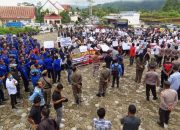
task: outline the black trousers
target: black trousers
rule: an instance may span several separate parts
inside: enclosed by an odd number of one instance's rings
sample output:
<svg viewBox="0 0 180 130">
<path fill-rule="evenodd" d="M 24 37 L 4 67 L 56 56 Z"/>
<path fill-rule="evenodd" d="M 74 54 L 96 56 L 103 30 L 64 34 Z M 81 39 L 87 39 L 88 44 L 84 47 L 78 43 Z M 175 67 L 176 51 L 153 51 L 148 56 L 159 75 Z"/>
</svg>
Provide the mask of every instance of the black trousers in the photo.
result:
<svg viewBox="0 0 180 130">
<path fill-rule="evenodd" d="M 10 96 L 11 100 L 11 104 L 12 108 L 16 106 L 14 105 L 17 104 L 16 98 L 16 94 L 11 94 Z"/>
<path fill-rule="evenodd" d="M 163 88 L 164 81 L 167 81 L 168 80 L 168 76 L 162 71 L 161 72 L 161 86 L 159 87 Z"/>
<path fill-rule="evenodd" d="M 113 75 L 112 78 L 113 78 L 112 82 L 112 86 L 113 88 L 116 80 L 117 86 L 118 88 L 119 86 L 119 76 L 117 75 L 118 76 Z"/>
<path fill-rule="evenodd" d="M 60 82 L 61 72 L 62 71 L 54 71 L 55 76 L 54 79 L 55 83 L 56 81 Z"/>
<path fill-rule="evenodd" d="M 19 81 L 18 84 L 16 85 L 17 91 L 17 95 L 16 93 L 17 98 L 20 98 L 21 95 Z"/>
<path fill-rule="evenodd" d="M 2 88 L 0 88 L 0 101 L 1 103 L 4 99 L 4 93 Z"/>
<path fill-rule="evenodd" d="M 29 90 L 29 81 L 27 79 L 23 78 L 22 77 L 24 86 L 26 92 L 30 91 Z"/>
<path fill-rule="evenodd" d="M 134 61 L 134 57 L 130 57 L 130 65 L 133 65 Z"/>
<path fill-rule="evenodd" d="M 53 69 L 47 69 L 48 73 L 48 77 L 52 79 L 53 79 L 54 82 L 54 74 Z"/>
<path fill-rule="evenodd" d="M 178 100 L 180 100 L 180 86 L 178 90 L 177 89 L 178 96 Z"/>
<path fill-rule="evenodd" d="M 162 126 L 163 125 L 165 124 L 163 123 L 168 124 L 169 120 L 169 116 L 171 112 L 172 111 L 166 110 L 162 110 L 164 109 L 159 108 L 159 120 Z"/>
<path fill-rule="evenodd" d="M 148 100 L 150 96 L 150 91 L 151 91 L 154 98 L 154 99 L 157 98 L 156 91 L 156 87 L 157 86 L 153 85 L 146 84 L 146 96 Z"/>
</svg>

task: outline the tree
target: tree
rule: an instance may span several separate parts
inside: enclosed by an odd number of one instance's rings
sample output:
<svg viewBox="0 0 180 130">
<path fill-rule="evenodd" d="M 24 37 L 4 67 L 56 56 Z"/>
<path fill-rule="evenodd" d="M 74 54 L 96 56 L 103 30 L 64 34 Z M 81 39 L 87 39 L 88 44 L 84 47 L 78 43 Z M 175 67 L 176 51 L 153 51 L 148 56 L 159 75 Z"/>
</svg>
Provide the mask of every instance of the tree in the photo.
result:
<svg viewBox="0 0 180 130">
<path fill-rule="evenodd" d="M 69 12 L 65 11 L 64 11 L 60 13 L 60 15 L 62 18 L 62 23 L 69 23 L 71 20 L 69 14 Z"/>
<path fill-rule="evenodd" d="M 166 0 L 164 7 L 163 6 L 162 10 L 167 12 L 175 10 L 173 11 L 177 11 L 180 12 L 180 1 L 178 0 Z"/>
</svg>

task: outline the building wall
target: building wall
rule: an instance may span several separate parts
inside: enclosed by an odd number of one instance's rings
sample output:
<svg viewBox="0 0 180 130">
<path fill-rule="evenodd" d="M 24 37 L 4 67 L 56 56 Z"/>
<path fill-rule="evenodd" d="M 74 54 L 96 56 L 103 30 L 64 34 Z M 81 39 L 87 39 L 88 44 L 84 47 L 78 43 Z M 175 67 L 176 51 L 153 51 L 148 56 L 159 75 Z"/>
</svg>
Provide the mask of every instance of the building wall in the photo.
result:
<svg viewBox="0 0 180 130">
<path fill-rule="evenodd" d="M 121 19 L 127 19 L 128 21 L 128 25 L 139 25 L 140 23 L 140 14 L 137 13 L 131 16 L 122 16 Z"/>
</svg>

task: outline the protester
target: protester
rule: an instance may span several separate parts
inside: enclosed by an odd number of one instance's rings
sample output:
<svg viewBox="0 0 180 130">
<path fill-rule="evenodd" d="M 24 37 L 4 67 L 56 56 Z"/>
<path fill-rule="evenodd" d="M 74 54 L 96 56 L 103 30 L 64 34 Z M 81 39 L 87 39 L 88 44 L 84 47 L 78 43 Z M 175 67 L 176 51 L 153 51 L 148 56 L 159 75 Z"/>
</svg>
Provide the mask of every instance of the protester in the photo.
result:
<svg viewBox="0 0 180 130">
<path fill-rule="evenodd" d="M 166 57 L 166 58 L 163 64 L 161 74 L 161 88 L 163 88 L 163 85 L 164 81 L 167 81 L 169 76 L 170 76 L 171 73 L 172 75 L 173 68 L 173 64 L 171 62 L 169 57 Z"/>
<path fill-rule="evenodd" d="M 98 75 L 100 63 L 100 59 L 99 52 L 95 52 L 95 55 L 93 57 L 93 77 L 97 76 L 95 77 L 99 76 Z"/>
<path fill-rule="evenodd" d="M 29 101 L 31 101 L 32 102 L 36 96 L 40 96 L 41 100 L 40 104 L 41 108 L 43 108 L 45 104 L 45 101 L 43 93 L 43 86 L 44 88 L 42 81 L 38 81 L 37 85 L 34 90 L 32 95 L 29 97 Z"/>
<path fill-rule="evenodd" d="M 100 119 L 94 118 L 93 121 L 93 128 L 96 130 L 111 130 L 112 125 L 111 121 L 105 120 L 104 118 L 106 114 L 106 112 L 104 108 L 100 108 L 97 110 L 97 114 L 99 118 Z"/>
<path fill-rule="evenodd" d="M 41 114 L 42 118 L 40 123 L 37 128 L 37 130 L 59 130 L 59 129 L 54 119 L 53 119 L 49 117 L 50 111 L 48 108 L 43 108 L 41 112 Z"/>
<path fill-rule="evenodd" d="M 112 89 L 114 86 L 116 80 L 117 86 L 118 89 L 119 87 L 119 81 L 120 77 L 122 74 L 122 70 L 121 65 L 118 64 L 117 59 L 116 61 L 115 59 L 114 64 L 113 63 L 111 67 L 112 79 Z"/>
<path fill-rule="evenodd" d="M 168 81 L 169 81 L 171 85 L 170 84 L 171 87 L 170 88 L 175 90 L 176 92 L 177 90 L 178 96 L 179 101 L 180 99 L 180 74 L 179 69 L 177 65 L 174 65 L 173 68 L 173 74 L 169 77 Z"/>
<path fill-rule="evenodd" d="M 135 44 L 133 42 L 132 45 L 130 49 L 130 55 L 129 53 L 130 59 L 130 65 L 133 65 L 135 56 L 136 56 L 136 51 Z"/>
<path fill-rule="evenodd" d="M 73 67 L 72 71 L 73 69 L 73 73 L 71 78 L 72 86 L 73 94 L 75 101 L 76 104 L 80 104 L 81 100 L 82 88 L 82 76 L 78 71 L 77 73 L 77 68 L 75 67 Z"/>
<path fill-rule="evenodd" d="M 7 75 L 6 83 L 6 87 L 8 91 L 8 95 L 9 94 L 11 99 L 11 103 L 12 109 L 17 109 L 15 105 L 17 104 L 16 96 L 17 92 L 17 87 L 16 86 L 18 83 L 13 77 L 11 73 L 9 72 Z"/>
<path fill-rule="evenodd" d="M 73 65 L 72 64 L 72 59 L 70 55 L 67 55 L 66 67 L 68 75 L 68 83 L 71 84 L 71 83 L 72 69 Z"/>
<path fill-rule="evenodd" d="M 147 72 L 146 72 L 143 82 L 146 86 L 146 100 L 149 101 L 150 93 L 151 90 L 153 96 L 153 100 L 156 100 L 157 99 L 156 88 L 156 87 L 160 85 L 160 80 L 157 72 L 155 72 L 155 67 L 152 65 L 150 65 L 149 69 L 151 69 Z"/>
<path fill-rule="evenodd" d="M 157 123 L 161 126 L 159 127 L 168 128 L 169 118 L 171 112 L 175 107 L 178 101 L 178 96 L 176 91 L 172 89 L 170 89 L 170 82 L 166 81 L 164 81 L 164 89 L 165 90 L 161 91 L 160 98 L 159 116 L 159 121 Z"/>
<path fill-rule="evenodd" d="M 63 85 L 59 83 L 55 89 L 52 95 L 52 99 L 54 108 L 56 112 L 56 118 L 57 116 L 56 121 L 58 128 L 59 128 L 62 118 L 62 114 L 63 116 L 62 111 L 62 105 L 63 107 L 62 103 L 65 102 L 69 101 L 68 100 L 67 98 L 63 97 L 62 93 L 63 87 Z"/>
<path fill-rule="evenodd" d="M 3 78 L 5 77 L 0 77 L 0 105 L 4 105 L 3 104 L 5 100 L 3 89 Z"/>
<path fill-rule="evenodd" d="M 45 68 L 48 72 L 48 77 L 54 79 L 54 75 L 53 68 L 52 63 L 53 65 L 53 59 L 49 56 L 51 55 L 47 55 L 47 56 L 48 57 L 44 58 L 44 62 Z"/>
<path fill-rule="evenodd" d="M 123 126 L 123 129 L 121 130 L 139 130 L 139 127 L 141 123 L 141 120 L 139 118 L 135 116 L 136 112 L 136 108 L 135 105 L 129 105 L 128 110 L 128 115 L 122 118 L 120 121 Z"/>
<path fill-rule="evenodd" d="M 137 56 L 136 61 L 136 75 L 135 82 L 140 83 L 141 81 L 142 75 L 145 67 L 145 63 L 144 58 L 142 55 L 138 55 L 140 56 Z"/>
<path fill-rule="evenodd" d="M 110 72 L 110 71 L 107 67 L 106 69 L 106 65 L 104 62 L 102 65 L 102 71 L 101 69 L 100 73 L 99 88 L 98 93 L 95 95 L 99 97 L 103 96 L 104 98 L 106 91 L 107 86 L 108 88 L 108 83 L 110 80 L 110 75 L 111 77 Z"/>
<path fill-rule="evenodd" d="M 52 81 L 53 80 L 48 77 L 48 71 L 46 70 L 45 69 L 42 73 L 42 77 L 38 80 L 42 82 L 44 87 L 43 88 L 43 93 L 44 91 L 43 95 L 44 93 L 45 105 L 48 107 L 50 107 L 51 95 Z"/>
<path fill-rule="evenodd" d="M 105 63 L 106 63 L 106 67 L 110 69 L 111 64 L 113 60 L 110 52 L 107 52 L 107 54 L 104 59 Z"/>
<path fill-rule="evenodd" d="M 40 104 L 41 100 L 40 96 L 36 96 L 33 101 L 33 104 L 31 108 L 30 112 L 28 116 L 28 121 L 32 126 L 32 128 L 37 129 L 38 125 L 41 121 L 41 111 Z"/>
<path fill-rule="evenodd" d="M 54 79 L 55 83 L 58 82 L 60 82 L 61 72 L 61 68 L 62 60 L 57 58 L 59 57 L 57 56 L 54 57 L 55 59 L 53 63 L 53 68 L 55 76 Z"/>
</svg>

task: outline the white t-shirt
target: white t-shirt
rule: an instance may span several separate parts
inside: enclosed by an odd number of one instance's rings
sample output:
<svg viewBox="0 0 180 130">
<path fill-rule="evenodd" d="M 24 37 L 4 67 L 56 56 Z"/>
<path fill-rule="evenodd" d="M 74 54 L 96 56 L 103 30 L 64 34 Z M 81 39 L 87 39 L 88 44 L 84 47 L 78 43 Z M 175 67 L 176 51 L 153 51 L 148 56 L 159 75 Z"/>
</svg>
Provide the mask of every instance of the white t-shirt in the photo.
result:
<svg viewBox="0 0 180 130">
<path fill-rule="evenodd" d="M 6 87 L 9 95 L 14 94 L 15 94 L 17 93 L 17 89 L 15 84 L 17 84 L 17 82 L 14 78 L 10 80 L 8 77 L 6 80 Z"/>
</svg>

